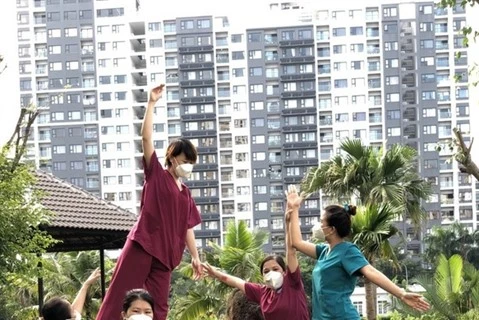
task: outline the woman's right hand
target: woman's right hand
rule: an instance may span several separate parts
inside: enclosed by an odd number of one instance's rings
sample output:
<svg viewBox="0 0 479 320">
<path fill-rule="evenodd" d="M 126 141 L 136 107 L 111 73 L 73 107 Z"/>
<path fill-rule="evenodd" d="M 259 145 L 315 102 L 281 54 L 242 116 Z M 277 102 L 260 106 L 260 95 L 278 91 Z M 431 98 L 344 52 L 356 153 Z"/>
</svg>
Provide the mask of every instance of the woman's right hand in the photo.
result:
<svg viewBox="0 0 479 320">
<path fill-rule="evenodd" d="M 303 202 L 303 198 L 301 194 L 298 194 L 296 187 L 294 185 L 290 185 L 285 193 L 287 198 L 287 208 L 299 208 L 301 205 L 302 200 Z"/>
<path fill-rule="evenodd" d="M 217 268 L 213 266 L 212 266 L 206 262 L 204 262 L 203 264 L 202 262 L 203 269 L 208 275 L 214 278 L 218 278 L 219 272 Z"/>
<path fill-rule="evenodd" d="M 158 86 L 152 89 L 151 89 L 149 97 L 149 102 L 153 102 L 156 103 L 162 96 L 164 90 L 165 84 L 162 84 Z"/>
</svg>

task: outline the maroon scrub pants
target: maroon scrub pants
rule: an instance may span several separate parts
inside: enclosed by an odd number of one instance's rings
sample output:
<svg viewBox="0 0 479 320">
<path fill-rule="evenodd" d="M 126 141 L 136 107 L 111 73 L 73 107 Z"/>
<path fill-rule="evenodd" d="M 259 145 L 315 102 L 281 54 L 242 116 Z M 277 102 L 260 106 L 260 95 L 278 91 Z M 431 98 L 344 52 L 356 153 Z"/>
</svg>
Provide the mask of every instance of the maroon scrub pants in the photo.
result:
<svg viewBox="0 0 479 320">
<path fill-rule="evenodd" d="M 109 287 L 98 314 L 96 320 L 110 320 L 121 319 L 122 304 L 128 290 L 143 288 L 147 290 L 152 296 L 154 300 L 154 320 L 165 320 L 168 312 L 168 303 L 171 275 L 172 271 L 162 264 L 160 261 L 149 254 L 142 248 L 140 244 L 132 240 L 127 239 L 117 263 Z"/>
</svg>

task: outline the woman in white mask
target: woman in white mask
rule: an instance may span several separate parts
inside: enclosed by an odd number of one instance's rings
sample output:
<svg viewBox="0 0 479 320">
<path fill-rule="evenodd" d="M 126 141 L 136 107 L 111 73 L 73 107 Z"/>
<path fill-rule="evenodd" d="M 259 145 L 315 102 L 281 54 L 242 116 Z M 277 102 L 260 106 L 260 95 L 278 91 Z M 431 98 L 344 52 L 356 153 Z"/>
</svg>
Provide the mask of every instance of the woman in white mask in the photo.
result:
<svg viewBox="0 0 479 320">
<path fill-rule="evenodd" d="M 301 252 L 318 260 L 313 270 L 312 319 L 317 320 L 333 319 L 338 320 L 359 320 L 360 316 L 351 301 L 350 297 L 355 287 L 358 276 L 363 276 L 418 311 L 426 311 L 430 305 L 418 294 L 406 292 L 395 284 L 379 271 L 369 264 L 357 246 L 345 240 L 351 234 L 351 219 L 356 213 L 356 207 L 348 205 L 341 206 L 337 205 L 327 206 L 321 214 L 320 224 L 313 228 L 313 237 L 325 242 L 317 245 L 303 240 L 299 225 L 299 208 L 303 198 L 298 195 L 294 186 L 290 186 L 289 192 L 292 209 L 290 216 L 291 220 L 291 235 L 293 246 Z"/>
<path fill-rule="evenodd" d="M 152 320 L 154 316 L 154 304 L 152 296 L 146 290 L 142 289 L 134 289 L 127 292 L 123 302 L 123 310 L 121 314 L 123 320 Z"/>
<path fill-rule="evenodd" d="M 88 291 L 91 285 L 95 283 L 100 277 L 100 271 L 98 268 L 94 270 L 83 284 L 80 290 L 77 294 L 72 304 L 71 304 L 66 300 L 62 298 L 58 297 L 54 297 L 48 300 L 43 306 L 41 310 L 41 319 L 46 320 L 80 320 L 83 309 Z"/>
<path fill-rule="evenodd" d="M 232 287 L 236 288 L 243 292 L 249 300 L 259 304 L 265 320 L 310 320 L 308 306 L 295 249 L 292 246 L 289 234 L 289 219 L 285 219 L 287 267 L 282 257 L 275 255 L 268 256 L 261 262 L 260 269 L 263 275 L 264 284 L 258 284 L 244 281 L 244 280 L 227 274 L 205 263 L 204 267 L 208 274 L 213 277 Z M 287 213 L 290 209 L 290 196 L 288 195 Z"/>
<path fill-rule="evenodd" d="M 198 157 L 197 150 L 190 140 L 182 138 L 171 141 L 167 148 L 164 165 L 161 164 L 156 153 L 153 137 L 154 111 L 165 89 L 164 84 L 150 90 L 150 97 L 145 113 L 141 130 L 142 138 L 144 182 L 141 201 L 139 218 L 131 230 L 128 236 L 116 265 L 109 287 L 96 319 L 101 320 L 115 320 L 121 311 L 124 293 L 135 288 L 145 288 L 155 300 L 155 315 L 154 320 L 163 320 L 167 318 L 171 276 L 174 269 L 178 266 L 182 258 L 186 246 L 192 257 L 192 266 L 197 280 L 203 273 L 196 244 L 193 228 L 201 222 L 201 217 L 189 188 L 185 185 L 184 180 L 189 177 Z"/>
</svg>

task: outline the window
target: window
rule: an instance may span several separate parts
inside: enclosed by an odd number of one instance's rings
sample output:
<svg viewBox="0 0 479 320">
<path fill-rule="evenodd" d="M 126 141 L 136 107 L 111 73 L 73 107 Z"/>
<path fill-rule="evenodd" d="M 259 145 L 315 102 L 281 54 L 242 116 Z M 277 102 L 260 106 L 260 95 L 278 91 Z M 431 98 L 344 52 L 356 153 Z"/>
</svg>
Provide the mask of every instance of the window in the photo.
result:
<svg viewBox="0 0 479 320">
<path fill-rule="evenodd" d="M 424 126 L 423 127 L 423 132 L 425 135 L 428 134 L 435 134 L 437 133 L 437 129 L 436 125 L 426 125 Z"/>
<path fill-rule="evenodd" d="M 400 94 L 398 93 L 389 93 L 391 94 L 386 94 L 386 102 L 399 102 L 400 98 Z"/>
<path fill-rule="evenodd" d="M 248 34 L 248 42 L 261 42 L 261 33 L 257 32 L 253 32 Z"/>
<path fill-rule="evenodd" d="M 423 101 L 430 100 L 435 100 L 436 98 L 436 92 L 434 91 L 423 91 L 422 94 L 422 99 Z"/>
<path fill-rule="evenodd" d="M 261 59 L 262 57 L 262 51 L 260 50 L 250 50 L 249 53 L 249 59 Z"/>
<path fill-rule="evenodd" d="M 233 51 L 232 54 L 232 60 L 243 60 L 244 58 L 244 51 Z"/>
<path fill-rule="evenodd" d="M 386 17 L 396 17 L 397 15 L 397 8 L 393 7 L 389 7 L 391 8 L 384 8 L 383 11 L 383 16 Z"/>
<path fill-rule="evenodd" d="M 387 59 L 386 58 L 385 63 L 386 68 L 398 68 L 399 66 L 399 60 L 397 59 Z"/>
<path fill-rule="evenodd" d="M 350 35 L 354 36 L 359 35 L 363 35 L 363 27 L 358 26 L 356 27 L 350 27 Z"/>
<path fill-rule="evenodd" d="M 346 28 L 333 28 L 332 32 L 334 37 L 345 36 L 346 36 Z"/>
</svg>

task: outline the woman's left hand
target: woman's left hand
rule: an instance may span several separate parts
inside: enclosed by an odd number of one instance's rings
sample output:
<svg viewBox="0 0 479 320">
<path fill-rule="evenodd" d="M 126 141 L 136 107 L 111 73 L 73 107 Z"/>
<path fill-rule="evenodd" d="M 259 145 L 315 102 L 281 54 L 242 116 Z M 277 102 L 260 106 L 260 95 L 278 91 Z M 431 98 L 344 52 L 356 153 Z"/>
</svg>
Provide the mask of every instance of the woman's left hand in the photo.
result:
<svg viewBox="0 0 479 320">
<path fill-rule="evenodd" d="M 426 311 L 430 308 L 430 304 L 422 297 L 422 295 L 416 293 L 406 292 L 401 297 L 401 301 L 408 305 L 410 307 L 419 311 Z"/>
</svg>

